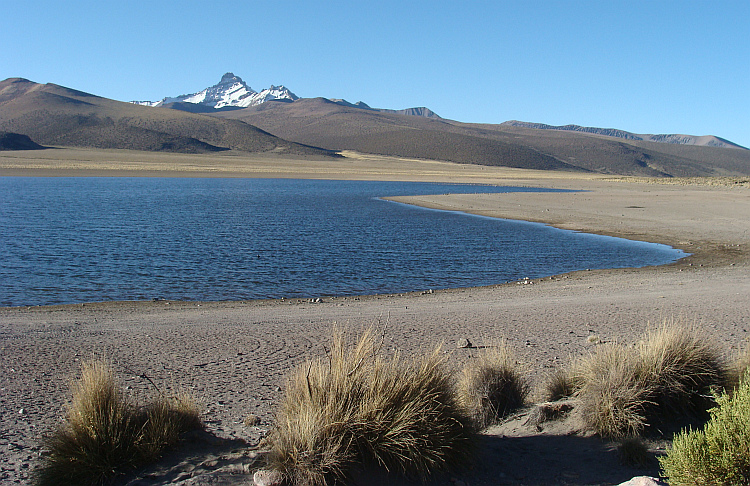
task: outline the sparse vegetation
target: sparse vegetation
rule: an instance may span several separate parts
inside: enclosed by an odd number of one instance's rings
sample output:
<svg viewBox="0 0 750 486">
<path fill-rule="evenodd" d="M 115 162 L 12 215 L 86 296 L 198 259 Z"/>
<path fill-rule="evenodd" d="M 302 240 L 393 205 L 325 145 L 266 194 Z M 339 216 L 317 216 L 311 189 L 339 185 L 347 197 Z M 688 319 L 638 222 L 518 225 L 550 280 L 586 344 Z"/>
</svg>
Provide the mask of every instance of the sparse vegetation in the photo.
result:
<svg viewBox="0 0 750 486">
<path fill-rule="evenodd" d="M 289 377 L 285 398 L 276 415 L 276 424 L 269 436 L 271 451 L 269 459 L 270 467 L 281 472 L 292 484 L 325 485 L 344 478 L 355 467 L 367 464 L 377 464 L 391 471 L 424 478 L 434 471 L 448 468 L 466 460 L 471 450 L 473 434 L 468 417 L 457 402 L 453 380 L 439 351 L 409 361 L 397 355 L 387 359 L 380 356 L 372 332 L 368 330 L 350 350 L 341 333 L 335 333 L 328 359 L 314 361 L 298 367 Z"/>
<path fill-rule="evenodd" d="M 586 425 L 603 436 L 617 438 L 636 436 L 649 426 L 663 423 L 677 417 L 706 418 L 706 410 L 712 406 L 711 393 L 727 384 L 727 366 L 718 348 L 693 328 L 668 321 L 659 329 L 648 334 L 642 343 L 633 348 L 613 344 L 600 346 L 589 356 L 574 363 L 572 375 L 577 388 L 575 394 L 581 401 L 582 416 Z"/>
<path fill-rule="evenodd" d="M 95 485 L 107 481 L 117 474 L 158 458 L 165 449 L 175 444 L 181 432 L 201 426 L 198 411 L 194 403 L 186 397 L 170 398 L 163 397 L 144 407 L 138 407 L 128 401 L 117 385 L 111 367 L 105 361 L 91 361 L 83 364 L 81 378 L 73 386 L 73 400 L 69 407 L 65 421 L 45 440 L 45 446 L 49 451 L 36 475 L 37 485 Z"/>
<path fill-rule="evenodd" d="M 673 485 L 713 485 L 746 484 L 750 483 L 750 383 L 746 374 L 739 387 L 731 396 L 726 393 L 717 398 L 717 407 L 710 411 L 711 418 L 702 430 L 684 431 L 675 436 L 673 443 L 666 456 L 659 459 L 665 476 L 669 477 L 669 483 Z"/>
<path fill-rule="evenodd" d="M 529 385 L 519 371 L 519 367 L 511 352 L 504 342 L 496 346 L 487 348 L 475 359 L 470 362 L 464 367 L 459 381 L 458 392 L 461 403 L 469 412 L 475 426 L 479 431 L 497 422 L 506 415 L 522 406 L 529 392 Z"/>
</svg>

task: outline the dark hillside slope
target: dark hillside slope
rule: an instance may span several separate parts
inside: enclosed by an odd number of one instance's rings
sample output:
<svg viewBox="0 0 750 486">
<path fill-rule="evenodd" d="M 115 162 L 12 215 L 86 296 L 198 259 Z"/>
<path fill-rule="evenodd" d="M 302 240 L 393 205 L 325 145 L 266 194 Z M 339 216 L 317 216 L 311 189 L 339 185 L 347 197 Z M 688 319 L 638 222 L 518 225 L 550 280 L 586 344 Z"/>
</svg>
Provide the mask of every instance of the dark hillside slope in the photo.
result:
<svg viewBox="0 0 750 486">
<path fill-rule="evenodd" d="M 599 173 L 644 176 L 663 176 L 684 177 L 707 176 L 739 176 L 750 175 L 750 151 L 728 148 L 688 145 L 682 145 L 630 140 L 600 135 L 568 131 L 545 130 L 501 125 L 455 123 L 456 128 L 500 140 L 514 140 L 518 143 L 554 156 L 571 164 Z"/>
<path fill-rule="evenodd" d="M 209 116 L 166 109 L 153 108 L 115 101 L 52 84 L 38 84 L 21 78 L 11 78 L 0 83 L 0 130 L 25 134 L 41 144 L 53 145 L 194 153 L 200 153 L 232 149 L 250 152 L 266 152 L 327 157 L 336 155 L 331 152 L 286 141 L 239 120 L 223 120 Z"/>
</svg>

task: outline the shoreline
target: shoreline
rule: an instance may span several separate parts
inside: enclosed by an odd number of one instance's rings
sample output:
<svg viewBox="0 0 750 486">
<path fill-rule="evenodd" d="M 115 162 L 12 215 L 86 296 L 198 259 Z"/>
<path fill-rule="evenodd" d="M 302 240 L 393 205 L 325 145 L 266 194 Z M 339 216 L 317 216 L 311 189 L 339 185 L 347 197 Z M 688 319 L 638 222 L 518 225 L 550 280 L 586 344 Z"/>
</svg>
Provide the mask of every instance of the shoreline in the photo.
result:
<svg viewBox="0 0 750 486">
<path fill-rule="evenodd" d="M 69 381 L 78 374 L 81 361 L 96 356 L 110 359 L 123 386 L 136 397 L 151 397 L 155 390 L 140 375 L 144 373 L 164 390 L 185 389 L 202 404 L 209 431 L 218 437 L 256 442 L 270 429 L 289 369 L 312 358 L 324 356 L 334 326 L 356 332 L 368 327 L 387 328 L 382 349 L 407 355 L 431 350 L 441 343 L 449 363 L 458 366 L 475 356 L 476 349 L 457 349 L 456 342 L 466 337 L 477 347 L 504 339 L 526 370 L 535 400 L 547 376 L 595 348 L 586 338 L 594 334 L 604 342 L 636 343 L 644 331 L 672 318 L 703 328 L 730 356 L 750 342 L 750 190 L 744 187 L 676 186 L 608 180 L 604 177 L 377 158 L 314 162 L 244 158 L 262 174 L 320 176 L 340 171 L 344 176 L 396 180 L 425 180 L 584 189 L 589 192 L 414 196 L 398 200 L 494 217 L 540 222 L 561 228 L 666 244 L 693 254 L 674 263 L 651 267 L 581 271 L 520 283 L 420 292 L 308 299 L 206 302 L 184 301 L 134 301 L 0 308 L 0 466 L 0 481 L 25 481 L 40 452 L 37 440 L 59 422 L 69 398 Z M 602 456 L 594 454 L 586 461 L 568 461 L 567 468 L 580 466 L 580 484 L 622 481 L 631 471 L 618 466 L 616 456 L 602 474 L 612 474 L 586 482 L 591 473 L 587 465 L 602 463 Z M 76 158 L 91 157 L 104 162 L 139 159 L 142 154 L 78 151 Z M 207 163 L 207 157 L 153 155 L 152 163 Z M 558 471 L 541 469 L 523 481 L 541 484 L 559 483 Z M 504 469 L 499 465 L 491 467 L 471 483 L 493 482 Z M 538 460 L 538 451 L 529 445 L 518 462 Z M 246 427 L 242 421 L 251 413 L 261 418 L 259 427 Z M 7 174 L 8 157 L 0 152 L 0 175 Z M 569 449 L 591 448 L 571 441 Z M 558 450 L 554 457 L 568 457 Z"/>
</svg>

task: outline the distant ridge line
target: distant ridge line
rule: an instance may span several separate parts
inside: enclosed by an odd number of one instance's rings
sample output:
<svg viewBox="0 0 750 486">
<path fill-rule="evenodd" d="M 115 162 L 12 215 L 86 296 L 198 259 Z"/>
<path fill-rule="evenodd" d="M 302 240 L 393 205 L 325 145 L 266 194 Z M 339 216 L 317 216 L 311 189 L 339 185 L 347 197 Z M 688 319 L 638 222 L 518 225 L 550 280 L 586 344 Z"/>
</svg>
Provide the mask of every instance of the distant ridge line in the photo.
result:
<svg viewBox="0 0 750 486">
<path fill-rule="evenodd" d="M 550 130 L 573 131 L 613 137 L 631 140 L 688 145 L 719 147 L 748 150 L 748 148 L 717 136 L 710 135 L 700 136 L 677 134 L 637 134 L 618 129 L 608 128 L 587 127 L 578 125 L 571 124 L 560 126 L 548 125 L 548 124 L 511 120 L 503 123 L 500 125 L 546 130 Z"/>
</svg>

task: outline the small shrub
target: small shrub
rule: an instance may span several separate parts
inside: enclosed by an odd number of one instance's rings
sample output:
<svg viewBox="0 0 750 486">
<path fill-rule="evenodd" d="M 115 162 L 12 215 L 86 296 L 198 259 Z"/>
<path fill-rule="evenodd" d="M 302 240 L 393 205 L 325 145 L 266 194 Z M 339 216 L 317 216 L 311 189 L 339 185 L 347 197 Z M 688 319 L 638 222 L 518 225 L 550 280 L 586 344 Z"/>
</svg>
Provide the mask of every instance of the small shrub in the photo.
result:
<svg viewBox="0 0 750 486">
<path fill-rule="evenodd" d="M 717 406 L 710 411 L 710 419 L 702 430 L 684 431 L 675 436 L 672 446 L 664 457 L 659 459 L 664 475 L 669 478 L 669 483 L 675 485 L 713 485 L 750 484 L 750 383 L 746 374 L 739 387 L 732 396 L 725 393 L 717 398 Z"/>
<path fill-rule="evenodd" d="M 529 392 L 529 386 L 519 371 L 518 365 L 508 347 L 503 343 L 497 346 L 485 349 L 483 353 L 464 367 L 459 381 L 458 392 L 460 401 L 469 412 L 476 428 L 480 430 L 498 422 L 501 418 L 522 406 Z"/>
<path fill-rule="evenodd" d="M 44 440 L 49 453 L 36 473 L 37 485 L 67 485 L 71 484 L 90 485 L 101 484 L 114 476 L 158 457 L 165 448 L 175 444 L 180 433 L 185 430 L 200 426 L 197 409 L 191 402 L 184 398 L 176 399 L 162 399 L 144 408 L 139 408 L 130 403 L 122 394 L 107 363 L 100 361 L 83 363 L 81 377 L 73 386 L 73 399 L 68 409 L 66 421 Z"/>
<path fill-rule="evenodd" d="M 407 360 L 397 356 L 386 360 L 378 355 L 372 332 L 366 331 L 353 349 L 347 349 L 342 333 L 335 333 L 328 359 L 314 361 L 297 368 L 289 377 L 285 397 L 277 413 L 275 426 L 268 437 L 271 450 L 269 457 L 270 465 L 294 484 L 323 485 L 346 478 L 352 468 L 374 463 L 396 472 L 425 478 L 432 472 L 465 461 L 471 449 L 472 436 L 468 418 L 456 401 L 453 381 L 439 352 L 412 360 Z"/>
</svg>

